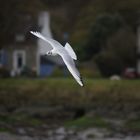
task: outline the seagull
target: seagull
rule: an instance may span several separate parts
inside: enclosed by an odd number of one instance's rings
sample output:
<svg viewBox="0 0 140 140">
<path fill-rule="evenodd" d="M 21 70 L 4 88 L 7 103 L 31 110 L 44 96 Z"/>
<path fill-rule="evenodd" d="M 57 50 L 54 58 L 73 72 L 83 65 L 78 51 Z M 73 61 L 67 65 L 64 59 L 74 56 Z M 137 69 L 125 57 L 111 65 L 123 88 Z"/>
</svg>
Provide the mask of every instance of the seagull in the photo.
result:
<svg viewBox="0 0 140 140">
<path fill-rule="evenodd" d="M 47 42 L 51 45 L 52 49 L 52 50 L 45 53 L 45 55 L 55 56 L 56 55 L 60 55 L 62 58 L 68 69 L 72 75 L 79 84 L 80 86 L 84 86 L 82 79 L 78 70 L 75 65 L 74 60 L 77 60 L 77 57 L 74 51 L 70 45 L 69 43 L 66 43 L 64 47 L 57 41 L 53 39 L 44 37 L 41 33 L 32 31 L 30 31 L 30 33 L 43 40 Z"/>
</svg>

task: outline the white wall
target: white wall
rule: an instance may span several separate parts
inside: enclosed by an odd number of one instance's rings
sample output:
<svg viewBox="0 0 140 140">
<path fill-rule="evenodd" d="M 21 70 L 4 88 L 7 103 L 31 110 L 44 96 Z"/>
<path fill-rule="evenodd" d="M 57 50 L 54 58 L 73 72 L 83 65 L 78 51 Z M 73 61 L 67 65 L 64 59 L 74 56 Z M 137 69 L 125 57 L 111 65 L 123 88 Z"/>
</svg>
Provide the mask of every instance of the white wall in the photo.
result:
<svg viewBox="0 0 140 140">
<path fill-rule="evenodd" d="M 53 38 L 52 37 L 50 26 L 50 17 L 49 12 L 44 11 L 46 12 L 41 12 L 39 16 L 39 22 L 38 20 L 39 24 L 39 26 L 41 26 L 42 30 L 41 28 L 41 33 L 45 36 L 49 38 Z M 52 49 L 52 47 L 49 47 L 51 46 L 42 40 L 40 38 L 38 41 L 39 50 L 40 54 L 44 54 L 47 50 L 48 51 Z"/>
<path fill-rule="evenodd" d="M 52 36 L 50 26 L 50 16 L 48 12 L 46 11 L 44 11 L 40 13 L 38 19 L 38 24 L 41 28 L 41 31 L 40 31 L 43 35 L 47 37 L 52 38 Z M 53 47 L 49 47 L 51 46 L 42 40 L 43 39 L 38 39 L 38 48 L 37 52 L 36 56 L 37 55 L 36 59 L 37 65 L 37 73 L 38 77 L 40 74 L 40 56 L 41 54 L 45 54 L 45 52 L 51 50 L 52 48 Z"/>
<path fill-rule="evenodd" d="M 137 41 L 138 39 L 137 44 L 137 53 L 139 57 L 140 55 L 140 24 L 137 30 Z M 137 73 L 140 74 L 140 58 L 138 58 L 137 61 Z"/>
</svg>

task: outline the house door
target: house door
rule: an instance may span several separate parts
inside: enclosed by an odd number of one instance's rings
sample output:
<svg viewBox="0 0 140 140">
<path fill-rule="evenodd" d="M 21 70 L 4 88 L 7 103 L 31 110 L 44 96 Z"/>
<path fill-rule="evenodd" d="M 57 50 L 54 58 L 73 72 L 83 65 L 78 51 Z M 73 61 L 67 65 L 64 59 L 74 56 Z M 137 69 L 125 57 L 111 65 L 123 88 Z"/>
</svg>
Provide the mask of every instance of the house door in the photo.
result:
<svg viewBox="0 0 140 140">
<path fill-rule="evenodd" d="M 14 60 L 13 64 L 14 70 L 17 74 L 20 74 L 26 64 L 26 60 L 25 51 L 23 50 L 16 50 L 15 52 L 14 50 L 13 57 L 13 62 Z"/>
</svg>

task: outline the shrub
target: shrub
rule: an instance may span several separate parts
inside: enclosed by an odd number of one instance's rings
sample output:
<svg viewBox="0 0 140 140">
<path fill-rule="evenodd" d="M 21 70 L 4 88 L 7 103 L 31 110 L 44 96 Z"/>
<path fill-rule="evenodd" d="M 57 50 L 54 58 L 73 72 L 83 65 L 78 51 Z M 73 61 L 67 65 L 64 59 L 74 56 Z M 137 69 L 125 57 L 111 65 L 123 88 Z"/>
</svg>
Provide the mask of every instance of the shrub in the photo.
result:
<svg viewBox="0 0 140 140">
<path fill-rule="evenodd" d="M 103 52 L 101 53 L 95 57 L 95 60 L 100 70 L 102 75 L 105 76 L 110 76 L 115 74 L 119 74 L 119 76 L 122 72 L 123 66 L 121 61 L 119 57 L 118 59 L 118 56 L 116 56 L 111 52 Z"/>
</svg>

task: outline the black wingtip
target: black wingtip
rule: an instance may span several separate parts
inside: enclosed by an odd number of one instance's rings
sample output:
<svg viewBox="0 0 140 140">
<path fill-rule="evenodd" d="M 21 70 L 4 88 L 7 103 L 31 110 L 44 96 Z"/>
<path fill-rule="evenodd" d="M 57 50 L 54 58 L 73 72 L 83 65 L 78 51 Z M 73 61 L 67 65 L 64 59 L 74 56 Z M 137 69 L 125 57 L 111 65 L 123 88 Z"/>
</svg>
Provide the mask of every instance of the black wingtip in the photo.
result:
<svg viewBox="0 0 140 140">
<path fill-rule="evenodd" d="M 80 86 L 84 87 L 85 86 L 81 75 L 80 74 L 80 78 L 82 85 Z"/>
</svg>

